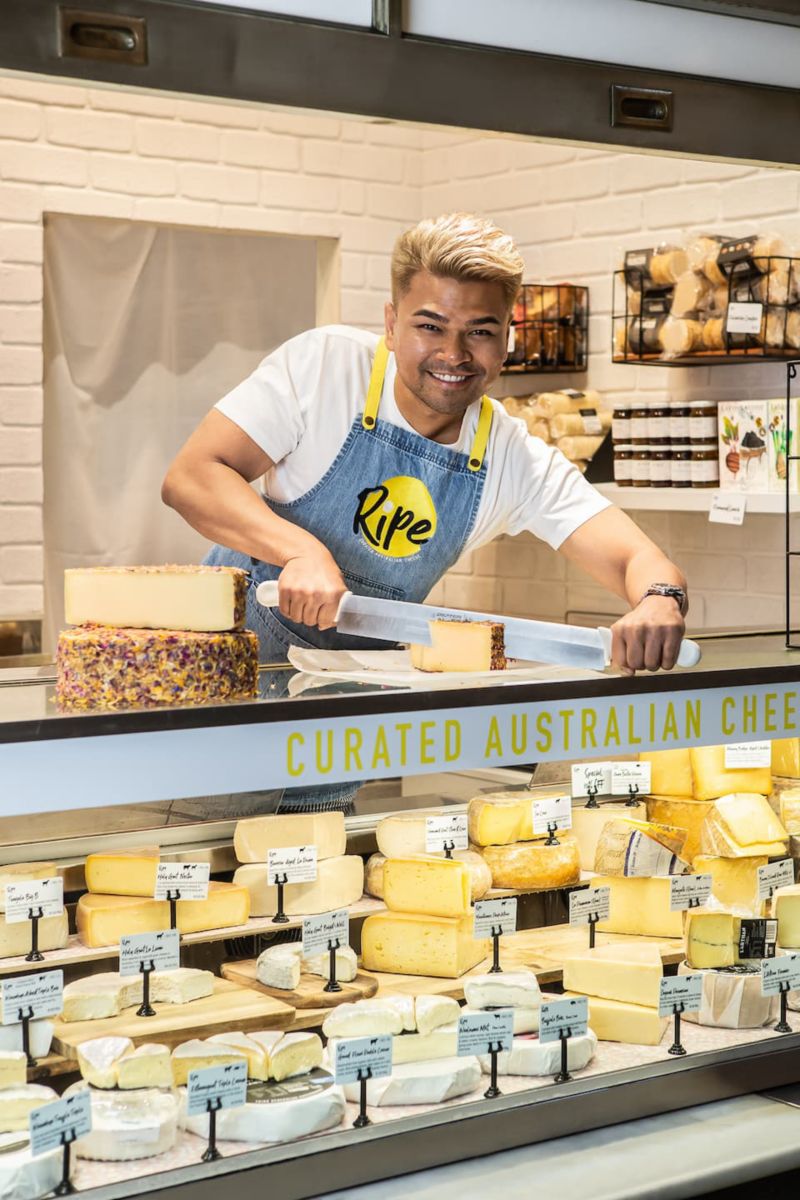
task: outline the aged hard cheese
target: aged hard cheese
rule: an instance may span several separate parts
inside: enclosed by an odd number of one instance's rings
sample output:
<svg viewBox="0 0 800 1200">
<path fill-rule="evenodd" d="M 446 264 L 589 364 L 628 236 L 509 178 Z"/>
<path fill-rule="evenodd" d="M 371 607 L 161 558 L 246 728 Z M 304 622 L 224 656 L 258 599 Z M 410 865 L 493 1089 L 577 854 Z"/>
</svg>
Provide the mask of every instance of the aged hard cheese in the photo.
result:
<svg viewBox="0 0 800 1200">
<path fill-rule="evenodd" d="M 775 1017 L 777 1006 L 776 997 L 761 995 L 761 970 L 739 968 L 735 971 L 723 969 L 701 969 L 682 962 L 678 968 L 678 975 L 690 974 L 698 971 L 703 977 L 701 1008 L 699 1012 L 685 1013 L 683 1019 L 711 1027 L 737 1029 L 762 1027 Z"/>
<path fill-rule="evenodd" d="M 690 864 L 696 855 L 701 852 L 701 830 L 706 817 L 713 807 L 713 801 L 696 801 L 689 797 L 676 798 L 659 795 L 652 795 L 646 799 L 647 820 L 683 829 L 687 835 L 681 857 Z"/>
<path fill-rule="evenodd" d="M 452 852 L 453 860 L 463 863 L 467 868 L 469 874 L 472 902 L 483 898 L 492 886 L 492 878 L 490 869 L 479 853 L 473 850 L 456 850 Z M 365 870 L 364 892 L 379 899 L 384 899 L 384 869 L 387 859 L 382 853 L 374 853 L 367 861 Z M 424 849 L 404 852 L 396 857 L 404 857 L 408 854 L 424 854 Z"/>
<path fill-rule="evenodd" d="M 682 852 L 686 838 L 686 832 L 677 828 L 646 822 L 618 818 L 606 822 L 599 835 L 595 857 L 594 870 L 603 875 L 640 876 L 679 874 L 684 873 L 685 865 L 679 856 Z"/>
<path fill-rule="evenodd" d="M 157 847 L 120 852 L 90 854 L 85 861 L 86 886 L 90 892 L 122 896 L 153 897 L 160 855 Z"/>
<path fill-rule="evenodd" d="M 27 954 L 31 948 L 31 924 L 26 921 L 9 923 L 3 918 L 0 922 L 0 958 L 15 957 Z M 40 951 L 45 951 L 63 948 L 68 944 L 68 916 L 65 909 L 59 916 L 41 918 L 38 923 L 38 946 Z"/>
<path fill-rule="evenodd" d="M 763 915 L 765 906 L 758 898 L 758 870 L 769 862 L 765 856 L 757 856 L 738 858 L 726 858 L 713 856 L 699 855 L 694 858 L 693 870 L 698 874 L 710 874 L 712 878 L 712 894 L 723 908 L 739 910 L 744 914 L 759 917 Z"/>
<path fill-rule="evenodd" d="M 479 1086 L 481 1079 L 481 1067 L 476 1057 L 457 1057 L 453 1058 L 406 1064 L 393 1068 L 392 1076 L 367 1081 L 367 1102 L 369 1106 L 385 1107 L 440 1103 L 446 1100 L 468 1094 Z M 361 1084 L 345 1084 L 344 1092 L 348 1100 L 358 1102 Z"/>
<path fill-rule="evenodd" d="M 55 862 L 32 862 L 20 864 L 12 864 L 0 867 L 0 912 L 4 912 L 6 907 L 6 885 L 10 883 L 15 884 L 55 877 L 58 873 Z"/>
<path fill-rule="evenodd" d="M 521 1076 L 535 1076 L 554 1075 L 561 1070 L 561 1042 L 541 1043 L 538 1038 L 514 1038 L 511 1050 L 500 1053 L 497 1058 L 498 1073 L 502 1075 Z M 585 1035 L 570 1037 L 567 1044 L 567 1066 L 570 1071 L 578 1071 L 587 1066 L 596 1052 L 598 1037 L 590 1027 Z M 487 1075 L 491 1070 L 491 1059 L 488 1055 L 479 1058 L 482 1070 Z"/>
<path fill-rule="evenodd" d="M 485 958 L 488 950 L 488 941 L 473 939 L 472 918 L 451 918 L 392 912 L 368 916 L 362 927 L 362 959 L 365 969 L 404 974 L 417 974 L 448 978 L 458 978 Z"/>
<path fill-rule="evenodd" d="M 695 748 L 689 749 L 693 779 L 693 794 L 696 799 L 704 800 L 715 799 L 734 792 L 759 794 L 763 796 L 769 795 L 772 790 L 771 772 L 769 767 L 725 769 L 725 747 L 720 745 Z M 653 792 L 661 790 L 653 787 Z"/>
<path fill-rule="evenodd" d="M 92 893 L 86 893 L 79 898 L 76 913 L 78 935 L 83 944 L 91 948 L 113 945 L 119 942 L 121 936 L 159 931 L 170 927 L 170 906 L 167 901 Z M 186 934 L 245 924 L 250 916 L 250 895 L 246 888 L 231 883 L 213 882 L 209 884 L 208 898 L 204 901 L 177 901 L 177 927 L 181 933 Z"/>
<path fill-rule="evenodd" d="M 645 752 L 640 753 L 639 760 L 644 763 L 651 763 L 651 794 L 663 796 L 685 797 L 693 795 L 693 780 L 690 753 L 688 749 Z"/>
<path fill-rule="evenodd" d="M 719 968 L 737 966 L 741 961 L 738 951 L 741 918 L 728 913 L 688 911 L 686 915 L 685 936 L 687 961 L 691 967 L 704 968 Z"/>
<path fill-rule="evenodd" d="M 612 876 L 597 876 L 592 879 L 592 887 L 608 886 L 611 890 L 609 919 L 597 923 L 598 932 L 620 933 L 653 937 L 681 937 L 683 932 L 682 913 L 670 911 L 671 877 L 635 878 Z"/>
<path fill-rule="evenodd" d="M 344 855 L 346 850 L 346 835 L 344 817 L 341 812 L 324 813 L 304 813 L 256 817 L 238 821 L 234 830 L 234 848 L 238 861 L 242 863 L 267 863 L 269 850 L 314 845 L 317 849 L 317 859 L 321 860 Z"/>
<path fill-rule="evenodd" d="M 322 913 L 349 906 L 361 898 L 363 891 L 364 863 L 358 855 L 344 855 L 318 861 L 316 880 L 305 883 L 287 883 L 284 888 L 284 912 L 289 915 L 306 915 Z M 274 916 L 278 911 L 278 890 L 269 877 L 266 865 L 259 863 L 249 863 L 238 868 L 234 875 L 234 884 L 246 891 L 250 898 L 252 916 Z"/>
<path fill-rule="evenodd" d="M 800 834 L 800 788 L 788 788 L 781 792 L 779 797 L 780 817 L 782 823 L 791 836 Z"/>
<path fill-rule="evenodd" d="M 247 576 L 243 570 L 225 566 L 160 566 L 69 568 L 64 572 L 66 622 L 72 625 L 104 625 L 120 627 L 201 631 L 222 631 L 241 627 L 244 622 Z"/>
<path fill-rule="evenodd" d="M 657 1007 L 663 970 L 661 955 L 657 946 L 646 944 L 616 944 L 598 947 L 565 957 L 563 965 L 563 985 L 566 990 L 646 1006 Z"/>
<path fill-rule="evenodd" d="M 469 911 L 471 894 L 469 874 L 465 864 L 456 861 L 430 856 L 417 856 L 399 859 L 388 859 L 384 869 L 384 897 L 388 908 L 393 911 L 426 914 L 445 917 L 461 917 Z"/>
<path fill-rule="evenodd" d="M 0 1133 L 22 1130 L 27 1131 L 29 1114 L 33 1109 L 57 1099 L 57 1094 L 50 1087 L 34 1084 L 26 1084 L 21 1086 L 0 1090 Z"/>
<path fill-rule="evenodd" d="M 415 644 L 410 645 L 411 666 L 419 670 L 429 672 L 480 672 L 506 669 L 507 664 L 504 651 L 504 628 L 502 623 L 486 621 L 434 620 L 428 622 L 431 636 L 431 646 Z"/>
<path fill-rule="evenodd" d="M 718 798 L 705 820 L 701 832 L 701 846 L 703 855 L 726 857 L 780 856 L 786 849 L 787 832 L 763 795 L 756 793 L 729 793 Z"/>
<path fill-rule="evenodd" d="M 523 970 L 473 976 L 466 980 L 464 986 L 465 997 L 468 1005 L 478 1010 L 493 1007 L 530 1009 L 540 1007 L 542 998 L 537 976 L 531 971 Z"/>
<path fill-rule="evenodd" d="M 658 1008 L 633 1004 L 589 995 L 588 1000 L 590 1029 L 594 1032 L 599 1040 L 642 1045 L 659 1045 L 670 1019 L 658 1017 Z M 565 998 L 574 994 L 564 992 Z"/>
<path fill-rule="evenodd" d="M 784 739 L 774 739 L 771 744 L 771 768 L 773 776 L 800 778 L 800 738 L 795 737 Z"/>
<path fill-rule="evenodd" d="M 580 881 L 580 865 L 577 841 L 568 836 L 560 836 L 557 845 L 548 845 L 543 841 L 518 842 L 512 845 L 484 846 L 482 853 L 492 873 L 493 886 L 500 888 L 531 890 L 544 890 L 564 887 Z"/>
<path fill-rule="evenodd" d="M 778 920 L 778 945 L 786 949 L 800 949 L 800 885 L 796 884 L 777 889 L 772 900 L 772 915 Z"/>
</svg>

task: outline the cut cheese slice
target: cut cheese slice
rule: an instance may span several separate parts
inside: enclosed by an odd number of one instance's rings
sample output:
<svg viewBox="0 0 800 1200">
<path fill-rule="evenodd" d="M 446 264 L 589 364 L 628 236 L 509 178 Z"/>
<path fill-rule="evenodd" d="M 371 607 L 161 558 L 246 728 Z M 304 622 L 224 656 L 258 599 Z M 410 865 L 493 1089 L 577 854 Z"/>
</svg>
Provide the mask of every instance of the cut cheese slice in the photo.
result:
<svg viewBox="0 0 800 1200">
<path fill-rule="evenodd" d="M 497 1068 L 500 1075 L 537 1077 L 557 1074 L 561 1069 L 561 1042 L 542 1043 L 538 1038 L 514 1038 L 510 1051 L 501 1052 L 497 1057 Z M 570 1037 L 567 1041 L 567 1067 L 571 1073 L 586 1067 L 595 1055 L 598 1039 L 594 1031 L 590 1028 L 585 1035 Z M 491 1070 L 491 1057 L 487 1055 L 479 1058 L 483 1073 L 489 1074 Z"/>
<path fill-rule="evenodd" d="M 646 799 L 647 820 L 683 829 L 687 834 L 682 853 L 684 861 L 691 863 L 696 855 L 701 853 L 701 830 L 705 819 L 713 807 L 713 801 L 696 801 L 689 797 L 676 798 L 653 795 Z"/>
<path fill-rule="evenodd" d="M 727 857 L 779 856 L 785 852 L 788 834 L 763 795 L 752 793 L 732 793 L 718 798 L 705 820 L 701 832 L 701 847 L 704 855 Z"/>
<path fill-rule="evenodd" d="M 248 582 L 246 572 L 238 568 L 201 565 L 165 565 L 161 566 L 109 566 L 65 569 L 64 576 L 65 617 L 70 625 L 106 625 L 119 627 L 200 631 L 222 631 L 243 627 Z"/>
<path fill-rule="evenodd" d="M 264 1044 L 239 1031 L 230 1031 L 213 1035 L 206 1040 L 213 1045 L 231 1048 L 244 1054 L 248 1062 L 248 1077 L 252 1079 L 265 1080 L 270 1079 L 270 1052 Z"/>
<path fill-rule="evenodd" d="M 800 788 L 788 788 L 781 792 L 779 799 L 781 822 L 791 835 L 800 834 Z"/>
<path fill-rule="evenodd" d="M 382 1107 L 405 1106 L 440 1103 L 473 1092 L 481 1084 L 481 1068 L 478 1059 L 473 1057 L 454 1058 L 404 1064 L 393 1068 L 391 1076 L 370 1080 L 367 1084 L 367 1106 Z M 344 1090 L 347 1100 L 358 1102 L 361 1084 L 346 1084 Z"/>
<path fill-rule="evenodd" d="M 149 1089 L 131 1091 L 91 1091 L 92 1130 L 74 1143 L 75 1152 L 79 1158 L 97 1161 L 121 1162 L 153 1157 L 165 1153 L 175 1145 L 177 1138 L 178 1101 L 173 1093 Z M 66 1090 L 66 1096 L 87 1085 L 82 1083 Z"/>
<path fill-rule="evenodd" d="M 409 1033 L 394 1038 L 392 1054 L 393 1067 L 405 1064 L 445 1058 L 456 1057 L 458 1037 L 456 1026 L 452 1024 L 447 1027 L 439 1027 L 428 1033 Z"/>
<path fill-rule="evenodd" d="M 431 638 L 431 646 L 413 644 L 409 647 L 412 668 L 426 672 L 481 672 L 506 669 L 507 664 L 504 649 L 504 627 L 502 623 L 492 621 L 443 619 L 428 621 Z"/>
<path fill-rule="evenodd" d="M 382 998 L 342 1004 L 329 1012 L 322 1023 L 322 1031 L 326 1038 L 348 1038 L 365 1036 L 398 1035 L 403 1031 L 404 1021 L 399 1008 Z"/>
<path fill-rule="evenodd" d="M 451 858 L 466 865 L 470 878 L 471 898 L 473 902 L 484 897 L 492 885 L 491 871 L 480 853 L 473 850 L 454 850 Z M 384 869 L 387 858 L 380 853 L 375 853 L 366 861 L 364 889 L 367 894 L 380 899 L 384 899 Z M 408 852 L 423 854 L 424 850 Z M 434 857 L 444 857 L 442 853 Z M 407 857 L 407 855 L 400 855 L 396 857 Z"/>
<path fill-rule="evenodd" d="M 661 954 L 657 946 L 645 943 L 632 945 L 618 944 L 600 946 L 566 957 L 563 964 L 563 985 L 565 990 L 620 1001 L 657 1008 L 663 969 Z"/>
<path fill-rule="evenodd" d="M 108 1089 L 118 1086 L 118 1061 L 127 1053 L 133 1050 L 133 1042 L 128 1037 L 105 1037 L 91 1040 L 78 1044 L 77 1051 L 79 1069 L 84 1080 L 95 1088 Z"/>
<path fill-rule="evenodd" d="M 264 1050 L 268 1056 L 271 1056 L 272 1052 L 283 1036 L 283 1031 L 267 1030 L 269 1031 L 254 1031 L 248 1034 L 249 1038 L 259 1044 Z"/>
<path fill-rule="evenodd" d="M 0 1133 L 10 1132 L 23 1130 L 27 1132 L 29 1115 L 33 1109 L 58 1099 L 56 1092 L 48 1087 L 35 1084 L 26 1084 L 22 1086 L 8 1088 L 0 1091 Z"/>
<path fill-rule="evenodd" d="M 385 902 L 390 910 L 399 912 L 422 913 L 445 917 L 461 917 L 469 911 L 471 892 L 469 874 L 464 864 L 456 861 L 430 856 L 417 856 L 400 859 L 387 859 L 384 871 Z"/>
<path fill-rule="evenodd" d="M 446 996 L 424 995 L 417 995 L 415 1002 L 415 1021 L 417 1030 L 420 1035 L 427 1035 L 432 1033 L 437 1029 L 458 1020 L 461 1010 L 457 1000 Z"/>
<path fill-rule="evenodd" d="M 523 970 L 473 976 L 464 981 L 464 989 L 465 997 L 468 1005 L 479 1010 L 493 1007 L 530 1009 L 540 1007 L 542 999 L 538 979 L 532 971 Z"/>
<path fill-rule="evenodd" d="M 580 881 L 580 862 L 577 842 L 571 837 L 561 835 L 557 845 L 548 845 L 543 841 L 518 842 L 512 845 L 483 847 L 482 853 L 491 871 L 494 887 L 524 890 L 546 890 L 565 887 Z"/>
<path fill-rule="evenodd" d="M 317 863 L 317 876 L 314 881 L 303 883 L 287 883 L 284 888 L 284 912 L 290 916 L 317 914 L 351 906 L 363 895 L 364 865 L 360 856 L 350 855 L 323 859 Z M 251 863 L 239 867 L 234 874 L 234 884 L 246 890 L 250 898 L 252 916 L 274 916 L 278 911 L 278 889 L 269 878 L 266 864 Z"/>
<path fill-rule="evenodd" d="M 680 911 L 670 911 L 671 877 L 636 878 L 613 876 L 598 876 L 592 879 L 592 887 L 610 887 L 610 918 L 597 923 L 598 932 L 619 933 L 652 937 L 681 937 L 683 932 L 682 915 Z"/>
<path fill-rule="evenodd" d="M 778 923 L 777 942 L 782 948 L 791 950 L 800 949 L 800 885 L 796 884 L 779 888 L 775 893 L 772 899 L 771 911 Z"/>
<path fill-rule="evenodd" d="M 9 923 L 3 918 L 0 922 L 0 958 L 24 956 L 31 950 L 31 924 L 27 921 Z M 40 952 L 64 948 L 68 940 L 68 915 L 66 909 L 60 915 L 41 918 L 38 923 L 38 945 Z"/>
<path fill-rule="evenodd" d="M 682 874 L 686 867 L 679 856 L 686 840 L 686 831 L 653 823 L 620 818 L 606 822 L 600 833 L 595 857 L 594 870 L 602 875 L 643 876 Z"/>
<path fill-rule="evenodd" d="M 741 962 L 738 951 L 741 918 L 729 913 L 688 911 L 686 915 L 685 933 L 687 961 L 690 967 L 705 968 L 716 968 L 733 967 Z"/>
<path fill-rule="evenodd" d="M 771 771 L 774 776 L 800 778 L 800 738 L 794 737 L 785 739 L 774 739 L 771 744 Z"/>
<path fill-rule="evenodd" d="M 581 870 L 593 873 L 598 840 L 602 830 L 609 821 L 618 817 L 624 819 L 644 813 L 644 808 L 640 806 L 632 807 L 620 802 L 600 804 L 596 807 L 590 807 L 584 803 L 573 803 L 571 835 L 578 843 Z"/>
<path fill-rule="evenodd" d="M 214 977 L 211 971 L 201 969 L 181 967 L 170 971 L 157 972 L 151 975 L 150 984 L 150 995 L 153 1002 L 164 1004 L 182 1005 L 212 995 L 214 988 Z"/>
<path fill-rule="evenodd" d="M 488 951 L 488 940 L 473 938 L 473 923 L 470 917 L 461 918 L 433 917 L 415 914 L 388 912 L 367 917 L 362 926 L 362 961 L 365 969 L 404 974 L 457 978 L 484 959 Z"/>
<path fill-rule="evenodd" d="M 270 1055 L 269 1066 L 270 1076 L 279 1082 L 285 1079 L 307 1074 L 322 1064 L 323 1050 L 321 1038 L 315 1033 L 306 1031 L 285 1034 L 273 1049 Z"/>
<path fill-rule="evenodd" d="M 344 855 L 346 851 L 346 834 L 344 817 L 341 812 L 283 814 L 251 818 L 238 821 L 234 831 L 234 848 L 238 861 L 242 863 L 267 863 L 269 850 L 315 845 L 318 861 Z"/>
<path fill-rule="evenodd" d="M 357 953 L 347 944 L 335 950 L 335 957 L 336 977 L 339 982 L 344 983 L 351 982 L 356 978 L 358 971 Z M 325 978 L 329 978 L 330 960 L 330 953 L 326 951 L 314 956 L 302 958 L 302 970 L 308 974 Z"/>
<path fill-rule="evenodd" d="M 55 862 L 30 862 L 32 863 L 12 864 L 0 867 L 0 912 L 4 912 L 6 907 L 5 898 L 6 885 L 10 883 L 15 884 L 52 878 L 59 874 Z"/>
<path fill-rule="evenodd" d="M 223 1066 L 228 1064 L 243 1061 L 247 1062 L 247 1056 L 239 1049 L 225 1045 L 218 1045 L 212 1042 L 195 1039 L 178 1045 L 172 1052 L 172 1069 L 174 1086 L 186 1085 L 190 1071 Z"/>
<path fill-rule="evenodd" d="M 725 769 L 725 747 L 721 745 L 693 748 L 689 751 L 692 769 L 694 798 L 702 800 L 716 799 L 731 793 L 751 793 L 766 796 L 772 792 L 772 781 L 770 767 Z M 771 838 L 763 838 L 758 840 L 769 841 Z"/>
<path fill-rule="evenodd" d="M 79 899 L 76 911 L 76 921 L 79 939 L 86 947 L 97 948 L 117 944 L 122 936 L 165 930 L 170 927 L 170 906 L 168 901 L 92 893 L 85 893 Z M 203 901 L 177 901 L 177 928 L 183 934 L 244 925 L 250 916 L 250 894 L 246 888 L 232 883 L 210 882 L 207 900 Z"/>
<path fill-rule="evenodd" d="M 171 1088 L 173 1084 L 171 1057 L 169 1047 L 154 1043 L 145 1043 L 125 1054 L 117 1063 L 117 1086 L 123 1090 L 132 1090 L 150 1088 Z"/>
<path fill-rule="evenodd" d="M 660 1043 L 669 1023 L 669 1017 L 659 1018 L 657 1008 L 633 1004 L 612 999 L 588 996 L 589 1027 L 600 1041 L 610 1041 L 628 1044 L 656 1046 Z M 573 994 L 565 992 L 564 998 Z"/>
<path fill-rule="evenodd" d="M 664 796 L 684 797 L 693 795 L 693 779 L 690 753 L 688 749 L 642 752 L 639 756 L 639 762 L 651 764 L 651 779 L 650 794 Z"/>
<path fill-rule="evenodd" d="M 117 1016 L 123 1009 L 142 1003 L 143 989 L 141 976 L 122 976 L 115 972 L 107 972 L 78 979 L 66 985 L 63 991 L 63 1008 L 61 1020 L 68 1022 L 102 1019 Z M 151 975 L 151 986 L 155 977 Z"/>
<path fill-rule="evenodd" d="M 27 1057 L 22 1051 L 5 1051 L 0 1053 L 0 1090 L 11 1087 L 24 1085 L 27 1081 Z"/>
<path fill-rule="evenodd" d="M 248 1084 L 246 1105 L 220 1111 L 217 1115 L 217 1135 L 220 1139 L 253 1143 L 280 1143 L 290 1141 L 340 1125 L 345 1115 L 345 1099 L 341 1088 L 334 1086 L 332 1075 L 316 1069 L 310 1075 L 295 1078 L 291 1085 L 259 1082 Z M 182 1127 L 204 1139 L 208 1138 L 209 1116 L 187 1117 L 186 1112 L 186 1091 L 181 1093 L 179 1117 Z"/>
<path fill-rule="evenodd" d="M 682 962 L 678 968 L 678 975 L 684 975 L 699 972 L 703 977 L 701 1004 L 699 1012 L 684 1013 L 682 1019 L 716 1028 L 741 1029 L 762 1027 L 775 1019 L 777 1008 L 777 997 L 763 995 L 761 989 L 761 973 L 759 969 L 739 967 L 735 970 L 717 969 L 699 969 Z"/>
<path fill-rule="evenodd" d="M 89 892 L 122 896 L 153 897 L 155 891 L 156 879 L 160 856 L 158 847 L 123 852 L 90 854 L 85 861 L 85 880 Z"/>
<path fill-rule="evenodd" d="M 760 917 L 764 915 L 765 905 L 758 897 L 758 869 L 767 865 L 768 859 L 764 856 L 751 856 L 732 859 L 712 856 L 699 855 L 694 859 L 693 869 L 698 874 L 710 874 L 712 878 L 712 894 L 724 909 L 737 911 L 742 915 Z"/>
</svg>

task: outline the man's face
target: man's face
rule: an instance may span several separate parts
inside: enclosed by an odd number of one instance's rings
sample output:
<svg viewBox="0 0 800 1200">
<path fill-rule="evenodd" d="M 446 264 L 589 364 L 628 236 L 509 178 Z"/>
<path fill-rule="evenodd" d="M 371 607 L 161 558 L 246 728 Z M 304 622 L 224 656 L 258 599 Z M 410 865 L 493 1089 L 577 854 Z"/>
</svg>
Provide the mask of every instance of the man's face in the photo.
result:
<svg viewBox="0 0 800 1200">
<path fill-rule="evenodd" d="M 495 282 L 459 281 L 420 271 L 413 276 L 410 287 L 397 304 L 387 303 L 385 312 L 387 347 L 394 352 L 401 384 L 434 413 L 459 416 L 489 388 L 497 377 L 505 359 L 510 316 L 501 285 Z"/>
</svg>

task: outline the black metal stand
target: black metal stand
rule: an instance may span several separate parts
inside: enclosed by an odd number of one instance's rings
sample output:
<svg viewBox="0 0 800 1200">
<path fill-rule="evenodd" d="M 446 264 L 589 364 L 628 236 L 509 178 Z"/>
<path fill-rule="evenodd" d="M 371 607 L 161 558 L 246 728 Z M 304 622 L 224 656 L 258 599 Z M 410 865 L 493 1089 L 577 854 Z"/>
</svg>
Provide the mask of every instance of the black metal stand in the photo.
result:
<svg viewBox="0 0 800 1200">
<path fill-rule="evenodd" d="M 166 896 L 170 906 L 170 930 L 177 930 L 177 903 L 181 897 L 181 893 L 179 889 L 175 889 L 174 896 L 172 890 L 168 890 Z"/>
<path fill-rule="evenodd" d="M 674 1038 L 673 1045 L 669 1048 L 668 1053 L 674 1056 L 681 1056 L 686 1055 L 687 1051 L 681 1044 L 681 1014 L 684 1010 L 684 1003 L 673 1006 L 674 1022 Z"/>
<path fill-rule="evenodd" d="M 201 1162 L 208 1162 L 215 1161 L 222 1157 L 221 1153 L 218 1149 L 216 1143 L 216 1117 L 217 1113 L 222 1107 L 222 1099 L 218 1097 L 207 1101 L 207 1110 L 209 1117 L 209 1131 L 207 1148 L 201 1157 Z"/>
<path fill-rule="evenodd" d="M 30 1052 L 30 1021 L 33 1017 L 34 1013 L 33 1007 L 29 1006 L 28 1014 L 24 1015 L 21 1007 L 18 1011 L 18 1019 L 22 1024 L 22 1035 L 23 1051 L 26 1056 L 27 1067 L 32 1068 L 36 1066 L 36 1061 L 32 1056 Z"/>
<path fill-rule="evenodd" d="M 499 941 L 502 934 L 502 926 L 496 929 L 493 925 L 491 934 L 493 941 L 493 961 L 489 973 L 502 973 L 502 969 L 500 965 L 499 956 Z"/>
<path fill-rule="evenodd" d="M 288 923 L 289 919 L 284 911 L 284 887 L 288 880 L 288 876 L 285 872 L 282 880 L 279 875 L 275 875 L 275 882 L 277 889 L 277 912 L 273 919 L 272 923 Z"/>
<path fill-rule="evenodd" d="M 331 939 L 328 940 L 329 961 L 329 979 L 323 990 L 326 992 L 340 992 L 342 989 L 336 978 L 336 952 L 340 945 L 340 940 L 337 938 L 334 945 Z"/>
<path fill-rule="evenodd" d="M 156 1015 L 156 1011 L 152 1007 L 150 1003 L 150 976 L 154 969 L 154 960 L 150 958 L 150 967 L 146 966 L 144 960 L 140 964 L 140 972 L 143 977 L 143 1002 L 135 1014 L 140 1017 L 151 1017 Z"/>
<path fill-rule="evenodd" d="M 774 1027 L 775 1032 L 784 1033 L 791 1033 L 792 1031 L 787 1019 L 787 997 L 789 989 L 789 981 L 784 981 L 779 984 L 780 990 L 780 1017 L 778 1022 Z"/>
<path fill-rule="evenodd" d="M 690 897 L 688 902 L 687 909 L 695 909 L 700 907 L 702 903 L 699 897 Z"/>
<path fill-rule="evenodd" d="M 555 835 L 558 829 L 557 823 L 548 823 L 547 828 L 548 837 L 544 844 L 548 846 L 558 845 L 559 843 Z"/>
<path fill-rule="evenodd" d="M 626 806 L 631 807 L 638 807 L 641 803 L 638 797 L 640 791 L 638 784 L 631 783 L 628 788 L 628 797 L 625 803 Z"/>
<path fill-rule="evenodd" d="M 590 784 L 587 788 L 588 799 L 585 807 L 587 808 L 596 809 L 600 807 L 596 799 L 598 792 L 598 788 Z"/>
<path fill-rule="evenodd" d="M 489 1052 L 491 1061 L 490 1085 L 484 1094 L 484 1098 L 491 1099 L 502 1095 L 498 1086 L 498 1055 L 502 1047 L 501 1040 L 494 1049 L 493 1043 L 489 1042 Z"/>
<path fill-rule="evenodd" d="M 358 1070 L 358 1080 L 360 1084 L 360 1103 L 359 1114 L 356 1118 L 353 1124 L 353 1128 L 362 1128 L 371 1124 L 370 1118 L 367 1115 L 367 1082 L 372 1076 L 372 1069 L 368 1068 L 364 1071 Z"/>
<path fill-rule="evenodd" d="M 444 842 L 443 847 L 444 853 L 446 859 L 452 859 L 452 853 L 455 847 L 455 842 Z"/>
<path fill-rule="evenodd" d="M 29 909 L 28 914 L 28 918 L 31 922 L 31 950 L 25 957 L 25 962 L 39 962 L 44 961 L 44 955 L 39 951 L 38 944 L 38 925 L 39 921 L 43 916 L 43 909 L 40 905 L 38 909 L 38 913 L 34 914 L 33 908 Z"/>
<path fill-rule="evenodd" d="M 70 1180 L 71 1164 L 71 1145 L 76 1139 L 76 1135 L 74 1130 L 62 1132 L 61 1139 L 61 1144 L 63 1148 L 63 1156 L 62 1177 L 61 1181 L 54 1190 L 54 1195 L 61 1196 L 74 1193 L 75 1189 Z"/>
<path fill-rule="evenodd" d="M 566 1029 L 559 1032 L 560 1047 L 561 1053 L 561 1061 L 559 1073 L 554 1076 L 554 1083 L 563 1083 L 568 1081 L 572 1078 L 568 1070 L 568 1045 L 571 1034 L 571 1029 Z"/>
<path fill-rule="evenodd" d="M 596 939 L 596 926 L 599 919 L 599 915 L 592 916 L 590 915 L 588 920 L 589 932 L 589 948 L 594 950 Z"/>
</svg>

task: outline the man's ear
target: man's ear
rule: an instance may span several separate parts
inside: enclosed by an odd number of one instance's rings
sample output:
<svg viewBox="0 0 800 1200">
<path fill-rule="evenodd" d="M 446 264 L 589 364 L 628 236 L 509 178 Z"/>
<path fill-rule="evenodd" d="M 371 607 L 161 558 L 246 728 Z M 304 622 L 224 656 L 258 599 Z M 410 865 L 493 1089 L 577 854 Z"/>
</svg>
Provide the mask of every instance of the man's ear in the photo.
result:
<svg viewBox="0 0 800 1200">
<path fill-rule="evenodd" d="M 387 301 L 384 308 L 385 332 L 385 339 L 388 350 L 394 350 L 394 331 L 397 318 L 397 313 L 393 302 Z"/>
</svg>

